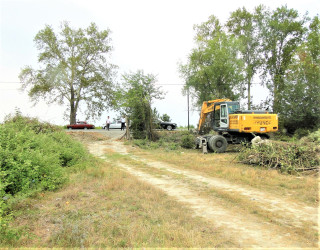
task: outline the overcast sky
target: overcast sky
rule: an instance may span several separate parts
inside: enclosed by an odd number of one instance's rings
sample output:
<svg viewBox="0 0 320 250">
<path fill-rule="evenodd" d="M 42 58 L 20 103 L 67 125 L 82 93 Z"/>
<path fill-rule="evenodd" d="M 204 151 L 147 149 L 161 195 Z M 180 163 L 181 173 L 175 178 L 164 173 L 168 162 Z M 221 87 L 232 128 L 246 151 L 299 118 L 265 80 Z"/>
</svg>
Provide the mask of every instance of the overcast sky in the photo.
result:
<svg viewBox="0 0 320 250">
<path fill-rule="evenodd" d="M 178 62 L 186 62 L 187 57 L 194 45 L 193 39 L 194 35 L 193 26 L 206 21 L 210 15 L 215 15 L 224 23 L 232 11 L 244 6 L 251 12 L 256 5 L 263 4 L 273 9 L 286 4 L 290 8 L 296 9 L 302 15 L 308 12 L 311 18 L 320 12 L 320 0 L 292 0 L 288 1 L 276 0 L 263 1 L 255 0 L 150 0 L 89 0 L 0 0 L 0 122 L 17 108 L 21 110 L 23 114 L 61 125 L 69 123 L 63 117 L 64 108 L 55 104 L 47 105 L 41 102 L 35 106 L 30 102 L 26 93 L 18 91 L 20 85 L 18 76 L 22 68 L 27 65 L 37 68 L 37 58 L 38 52 L 33 41 L 35 36 L 46 24 L 51 25 L 58 33 L 61 21 L 68 21 L 73 28 L 86 28 L 91 22 L 95 22 L 100 30 L 110 28 L 113 48 L 111 62 L 119 67 L 118 74 L 134 72 L 140 68 L 147 74 L 157 75 L 158 83 L 166 93 L 166 99 L 153 103 L 161 115 L 166 113 L 179 125 L 187 125 L 187 98 L 180 93 L 184 82 L 179 76 L 178 69 Z M 254 92 L 253 103 L 258 103 L 266 97 L 266 92 L 256 88 Z M 95 125 L 102 125 L 109 114 L 112 118 L 116 116 L 115 112 L 107 111 L 100 120 L 92 121 Z M 196 125 L 199 118 L 199 112 L 195 111 L 190 113 L 190 124 Z M 79 112 L 77 119 L 82 120 L 86 117 Z"/>
</svg>

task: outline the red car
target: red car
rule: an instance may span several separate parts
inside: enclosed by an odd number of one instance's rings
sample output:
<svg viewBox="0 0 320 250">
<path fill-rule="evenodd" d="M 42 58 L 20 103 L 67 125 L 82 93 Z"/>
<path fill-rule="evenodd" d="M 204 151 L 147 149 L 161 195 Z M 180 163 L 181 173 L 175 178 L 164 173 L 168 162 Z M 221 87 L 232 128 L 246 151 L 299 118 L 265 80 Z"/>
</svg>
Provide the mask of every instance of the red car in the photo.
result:
<svg viewBox="0 0 320 250">
<path fill-rule="evenodd" d="M 84 121 L 79 121 L 75 124 L 67 125 L 67 128 L 71 130 L 72 129 L 94 129 L 95 127 L 95 126 Z"/>
</svg>

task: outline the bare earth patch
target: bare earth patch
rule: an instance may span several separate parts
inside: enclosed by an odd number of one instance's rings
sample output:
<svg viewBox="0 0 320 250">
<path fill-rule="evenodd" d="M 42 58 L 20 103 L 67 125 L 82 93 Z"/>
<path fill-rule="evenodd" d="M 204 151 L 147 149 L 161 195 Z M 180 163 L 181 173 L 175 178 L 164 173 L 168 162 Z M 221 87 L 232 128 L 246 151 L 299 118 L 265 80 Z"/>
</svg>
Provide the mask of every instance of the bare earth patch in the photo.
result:
<svg viewBox="0 0 320 250">
<path fill-rule="evenodd" d="M 199 193 L 194 188 L 194 183 L 203 187 L 208 187 L 232 194 L 236 194 L 248 200 L 259 208 L 267 211 L 279 213 L 288 223 L 292 227 L 302 227 L 304 223 L 309 223 L 316 233 L 318 229 L 318 209 L 301 203 L 293 202 L 286 198 L 277 196 L 267 192 L 248 187 L 244 187 L 238 184 L 234 184 L 222 179 L 204 176 L 203 174 L 192 171 L 179 169 L 174 166 L 162 162 L 152 161 L 128 153 L 125 146 L 121 141 L 111 140 L 106 141 L 90 142 L 88 145 L 90 152 L 100 158 L 107 159 L 106 154 L 111 151 L 128 156 L 134 160 L 148 166 L 142 169 L 129 164 L 118 163 L 118 166 L 137 177 L 141 180 L 160 189 L 178 201 L 183 203 L 194 211 L 195 216 L 200 216 L 211 222 L 215 226 L 224 229 L 226 235 L 231 236 L 241 247 L 315 247 L 316 243 L 302 237 L 295 237 L 289 233 L 277 223 L 271 223 L 251 214 L 238 213 L 236 209 L 224 206 L 216 197 L 201 197 Z M 165 170 L 168 174 L 156 175 L 151 173 L 151 169 Z M 181 175 L 183 178 L 173 178 L 169 173 Z M 191 180 L 193 184 L 189 184 L 186 179 Z"/>
</svg>

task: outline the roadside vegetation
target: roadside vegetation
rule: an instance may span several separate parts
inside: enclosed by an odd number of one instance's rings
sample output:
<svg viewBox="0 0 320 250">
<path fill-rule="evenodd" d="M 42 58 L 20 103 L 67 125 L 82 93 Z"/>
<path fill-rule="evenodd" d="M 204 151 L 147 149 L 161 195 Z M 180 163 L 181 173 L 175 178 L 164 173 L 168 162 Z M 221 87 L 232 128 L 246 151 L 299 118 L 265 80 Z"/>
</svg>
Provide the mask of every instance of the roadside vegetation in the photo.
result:
<svg viewBox="0 0 320 250">
<path fill-rule="evenodd" d="M 93 164 L 86 163 L 87 167 L 74 171 L 69 171 L 69 180 L 61 189 L 42 192 L 37 195 L 30 196 L 15 202 L 12 208 L 12 214 L 14 218 L 11 222 L 11 227 L 18 228 L 22 232 L 21 237 L 2 242 L 1 246 L 20 247 L 108 247 L 116 248 L 133 247 L 238 247 L 224 233 L 213 227 L 210 223 L 194 216 L 192 211 L 160 190 L 151 186 L 124 172 L 115 163 L 124 158 L 115 152 L 105 152 L 108 156 L 109 162 L 98 161 Z M 74 138 L 79 140 L 85 144 L 95 142 L 99 143 L 103 140 L 102 136 L 94 133 L 67 132 Z"/>
<path fill-rule="evenodd" d="M 80 143 L 73 140 L 58 127 L 47 123 L 41 123 L 36 119 L 25 117 L 18 113 L 14 116 L 8 117 L 4 124 L 0 124 L 0 243 L 10 242 L 19 238 L 22 232 L 15 228 L 10 228 L 10 221 L 15 218 L 13 211 L 16 203 L 23 199 L 37 195 L 42 192 L 55 190 L 59 188 L 68 181 L 68 167 L 74 171 L 85 167 L 92 157 L 88 156 L 86 149 Z"/>
</svg>

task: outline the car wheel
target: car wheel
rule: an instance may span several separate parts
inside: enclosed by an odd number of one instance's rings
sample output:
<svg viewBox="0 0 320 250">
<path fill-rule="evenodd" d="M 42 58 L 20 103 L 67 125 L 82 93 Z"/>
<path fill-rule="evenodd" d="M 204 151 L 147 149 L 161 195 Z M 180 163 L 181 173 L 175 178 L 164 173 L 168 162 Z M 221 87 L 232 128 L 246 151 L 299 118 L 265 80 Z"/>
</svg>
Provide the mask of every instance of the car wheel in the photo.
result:
<svg viewBox="0 0 320 250">
<path fill-rule="evenodd" d="M 168 125 L 167 128 L 168 131 L 171 131 L 173 129 L 171 125 Z"/>
<path fill-rule="evenodd" d="M 221 153 L 225 152 L 228 144 L 226 138 L 220 135 L 216 135 L 209 138 L 208 142 L 209 148 L 213 151 L 217 153 Z"/>
<path fill-rule="evenodd" d="M 72 127 L 67 128 L 70 130 L 72 130 Z"/>
</svg>

